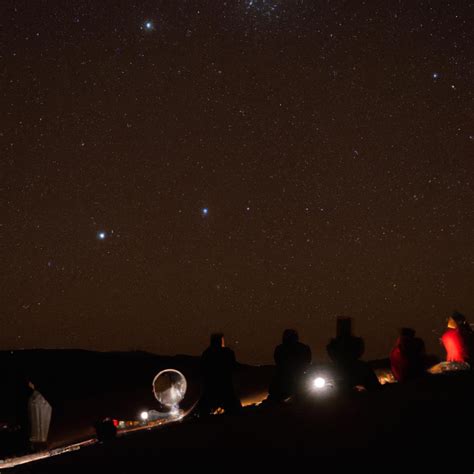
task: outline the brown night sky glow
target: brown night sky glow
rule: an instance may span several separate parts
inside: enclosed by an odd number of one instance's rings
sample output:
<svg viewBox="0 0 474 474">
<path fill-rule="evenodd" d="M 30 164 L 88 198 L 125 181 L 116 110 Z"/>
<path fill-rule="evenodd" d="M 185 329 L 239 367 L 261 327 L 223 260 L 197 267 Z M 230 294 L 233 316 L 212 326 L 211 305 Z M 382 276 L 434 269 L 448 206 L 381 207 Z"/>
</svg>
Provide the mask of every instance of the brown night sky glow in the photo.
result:
<svg viewBox="0 0 474 474">
<path fill-rule="evenodd" d="M 0 245 L 1 348 L 72 347 L 105 350 L 143 349 L 162 354 L 199 354 L 207 344 L 209 331 L 223 330 L 239 361 L 257 363 L 269 362 L 284 327 L 295 327 L 321 360 L 338 315 L 354 316 L 356 333 L 366 339 L 366 358 L 386 356 L 402 325 L 413 326 L 432 352 L 440 352 L 437 341 L 447 316 L 456 308 L 474 322 L 474 76 L 474 5 L 472 1 L 214 0 L 113 0 L 1 0 L 0 5 Z"/>
</svg>

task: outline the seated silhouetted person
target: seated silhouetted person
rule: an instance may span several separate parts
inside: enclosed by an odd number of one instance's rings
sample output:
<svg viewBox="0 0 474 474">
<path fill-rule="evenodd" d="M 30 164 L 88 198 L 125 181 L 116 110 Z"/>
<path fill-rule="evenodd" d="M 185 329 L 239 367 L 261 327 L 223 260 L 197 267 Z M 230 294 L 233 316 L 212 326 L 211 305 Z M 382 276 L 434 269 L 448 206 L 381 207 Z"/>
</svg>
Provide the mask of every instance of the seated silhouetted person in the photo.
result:
<svg viewBox="0 0 474 474">
<path fill-rule="evenodd" d="M 456 311 L 448 319 L 448 328 L 441 338 L 441 339 L 446 351 L 446 360 L 449 362 L 466 362 L 472 365 L 474 361 L 474 334 L 464 315 Z"/>
<path fill-rule="evenodd" d="M 298 333 L 292 329 L 286 329 L 283 333 L 281 344 L 277 346 L 274 352 L 274 358 L 276 366 L 276 372 L 269 388 L 269 400 L 276 401 L 282 401 L 297 393 L 299 387 L 303 385 L 304 374 L 311 364 L 312 355 L 309 346 L 299 342 Z"/>
<path fill-rule="evenodd" d="M 216 333 L 211 335 L 210 342 L 210 346 L 202 353 L 200 366 L 203 388 L 201 398 L 198 405 L 198 413 L 202 415 L 212 414 L 216 410 L 220 408 L 227 413 L 235 413 L 239 411 L 241 407 L 241 403 L 234 390 L 233 381 L 233 374 L 237 365 L 234 352 L 230 348 L 226 348 L 224 344 L 224 337 L 222 333 Z"/>
<path fill-rule="evenodd" d="M 425 346 L 423 340 L 415 336 L 415 330 L 408 328 L 402 328 L 395 345 L 390 354 L 391 369 L 394 376 L 397 381 L 402 382 L 418 378 L 425 374 Z"/>
<path fill-rule="evenodd" d="M 355 389 L 375 390 L 381 386 L 376 375 L 367 362 L 359 360 L 364 353 L 365 347 L 363 339 L 352 335 L 352 320 L 349 318 L 338 318 L 337 325 L 337 336 L 331 340 L 327 346 L 327 352 L 333 362 L 334 362 L 338 380 L 338 386 L 340 390 L 349 392 Z"/>
</svg>

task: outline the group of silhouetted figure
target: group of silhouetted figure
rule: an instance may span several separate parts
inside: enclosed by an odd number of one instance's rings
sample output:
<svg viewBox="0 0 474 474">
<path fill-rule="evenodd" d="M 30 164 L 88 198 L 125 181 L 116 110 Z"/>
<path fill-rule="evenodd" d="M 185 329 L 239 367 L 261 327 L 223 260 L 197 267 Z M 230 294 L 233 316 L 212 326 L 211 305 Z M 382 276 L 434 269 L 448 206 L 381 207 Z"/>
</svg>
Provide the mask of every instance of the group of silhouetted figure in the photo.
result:
<svg viewBox="0 0 474 474">
<path fill-rule="evenodd" d="M 224 335 L 220 333 L 211 334 L 210 345 L 201 356 L 202 395 L 195 412 L 201 416 L 223 411 L 231 414 L 240 412 L 241 404 L 233 385 L 233 375 L 237 367 L 236 357 L 233 351 L 224 345 Z M 369 363 L 361 360 L 365 349 L 364 340 L 352 334 L 352 318 L 338 318 L 336 336 L 330 340 L 326 348 L 328 355 L 332 362 L 332 370 L 338 381 L 338 392 L 353 393 L 357 391 L 373 391 L 381 388 L 381 383 Z M 305 378 L 311 368 L 312 356 L 310 347 L 299 341 L 297 330 L 287 328 L 283 333 L 281 343 L 274 350 L 275 373 L 269 385 L 267 402 L 284 402 L 300 394 L 305 383 Z M 397 382 L 405 382 L 425 376 L 430 365 L 423 340 L 416 336 L 415 330 L 408 328 L 402 328 L 389 357 L 393 375 Z M 474 360 L 474 333 L 463 314 L 455 311 L 448 319 L 447 328 L 440 340 L 446 351 L 446 361 L 461 363 L 466 367 L 472 367 Z"/>
<path fill-rule="evenodd" d="M 202 388 L 202 394 L 195 411 L 199 417 L 221 412 L 235 414 L 241 411 L 242 406 L 233 383 L 234 374 L 238 366 L 234 352 L 225 345 L 223 333 L 216 333 L 211 335 L 209 347 L 203 352 L 200 361 Z M 332 363 L 331 374 L 337 382 L 337 393 L 354 394 L 379 390 L 382 386 L 372 367 L 368 362 L 361 360 L 365 350 L 364 339 L 353 335 L 351 318 L 337 318 L 336 336 L 330 340 L 325 348 Z M 313 368 L 312 363 L 312 353 L 310 347 L 300 341 L 297 331 L 293 329 L 286 329 L 283 333 L 281 342 L 274 350 L 275 371 L 268 388 L 267 404 L 277 404 L 296 399 L 308 389 L 308 376 Z M 394 346 L 389 355 L 391 370 L 395 380 L 402 383 L 426 377 L 427 369 L 433 365 L 433 359 L 427 356 L 424 343 L 411 328 L 402 328 Z M 12 380 L 5 384 L 13 388 L 11 399 L 3 394 L 3 406 L 13 408 L 18 429 L 15 431 L 17 448 L 16 452 L 28 452 L 32 449 L 28 406 L 34 393 L 39 393 L 29 378 L 19 373 L 12 373 Z M 457 363 L 465 370 L 471 370 L 474 366 L 474 333 L 464 315 L 455 311 L 447 320 L 447 327 L 440 340 L 446 352 L 446 363 Z"/>
</svg>

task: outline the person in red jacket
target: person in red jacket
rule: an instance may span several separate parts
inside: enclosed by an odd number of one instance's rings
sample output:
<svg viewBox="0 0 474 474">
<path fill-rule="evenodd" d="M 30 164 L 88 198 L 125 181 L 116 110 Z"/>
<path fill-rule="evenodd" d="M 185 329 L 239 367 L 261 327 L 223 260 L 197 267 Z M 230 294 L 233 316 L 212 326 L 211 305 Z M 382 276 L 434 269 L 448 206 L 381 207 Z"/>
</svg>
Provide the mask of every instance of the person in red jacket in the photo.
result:
<svg viewBox="0 0 474 474">
<path fill-rule="evenodd" d="M 446 351 L 446 360 L 449 362 L 465 362 L 472 365 L 474 358 L 474 334 L 464 315 L 456 311 L 448 319 L 448 328 L 441 338 L 441 341 Z"/>
<path fill-rule="evenodd" d="M 425 373 L 425 346 L 423 340 L 415 336 L 415 330 L 408 328 L 401 328 L 400 335 L 396 342 L 395 346 L 390 353 L 390 360 L 392 373 L 397 381 L 402 382 L 420 377 Z"/>
</svg>

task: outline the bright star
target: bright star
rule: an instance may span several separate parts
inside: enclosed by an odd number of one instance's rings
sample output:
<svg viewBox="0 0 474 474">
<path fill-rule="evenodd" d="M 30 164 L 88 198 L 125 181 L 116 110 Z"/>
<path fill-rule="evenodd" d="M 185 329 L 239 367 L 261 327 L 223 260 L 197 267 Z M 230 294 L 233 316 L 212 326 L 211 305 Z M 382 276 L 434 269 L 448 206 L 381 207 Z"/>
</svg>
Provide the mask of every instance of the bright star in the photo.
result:
<svg viewBox="0 0 474 474">
<path fill-rule="evenodd" d="M 438 79 L 439 77 L 439 73 L 435 72 L 432 74 L 432 78 L 434 79 Z"/>
<path fill-rule="evenodd" d="M 98 232 L 97 236 L 99 240 L 105 240 L 106 236 L 106 233 L 102 231 L 100 232 Z"/>
<path fill-rule="evenodd" d="M 203 208 L 202 210 L 202 214 L 205 216 L 207 216 L 209 211 L 208 208 Z"/>
<path fill-rule="evenodd" d="M 145 29 L 149 31 L 153 30 L 154 29 L 153 24 L 151 21 L 147 21 L 144 25 Z"/>
</svg>

